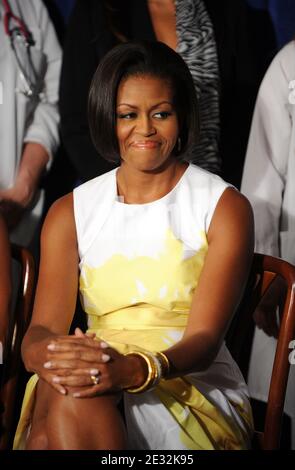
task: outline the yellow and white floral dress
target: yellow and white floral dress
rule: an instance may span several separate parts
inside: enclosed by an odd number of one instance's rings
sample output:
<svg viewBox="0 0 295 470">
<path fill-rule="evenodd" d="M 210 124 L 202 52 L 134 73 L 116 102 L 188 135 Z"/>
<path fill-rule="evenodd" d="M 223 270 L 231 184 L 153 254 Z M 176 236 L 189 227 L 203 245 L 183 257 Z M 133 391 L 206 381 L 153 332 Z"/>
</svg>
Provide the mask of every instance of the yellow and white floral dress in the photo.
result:
<svg viewBox="0 0 295 470">
<path fill-rule="evenodd" d="M 74 189 L 74 207 L 80 259 L 80 293 L 84 309 L 88 316 L 88 329 L 122 353 L 132 350 L 165 350 L 181 339 L 187 322 L 193 295 L 204 263 L 208 247 L 206 235 L 218 200 L 228 185 L 218 177 L 190 164 L 173 190 L 161 199 L 145 204 L 125 204 L 117 198 L 116 170 L 104 174 Z M 236 364 L 223 343 L 215 360 L 206 371 L 189 374 L 184 377 L 163 381 L 154 389 L 138 395 L 124 393 L 124 401 L 129 444 L 131 449 L 244 449 L 249 447 L 252 429 L 252 421 L 246 385 Z M 26 397 L 16 442 L 23 430 L 22 420 L 28 419 L 28 407 L 26 403 L 32 400 L 32 390 L 37 379 L 33 378 Z"/>
</svg>

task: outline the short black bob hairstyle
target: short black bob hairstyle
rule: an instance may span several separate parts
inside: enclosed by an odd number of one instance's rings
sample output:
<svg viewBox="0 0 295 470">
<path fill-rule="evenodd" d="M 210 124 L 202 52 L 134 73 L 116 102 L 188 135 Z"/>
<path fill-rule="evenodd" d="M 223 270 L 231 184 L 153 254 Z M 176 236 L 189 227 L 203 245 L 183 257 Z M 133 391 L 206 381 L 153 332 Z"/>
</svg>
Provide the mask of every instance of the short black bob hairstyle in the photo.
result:
<svg viewBox="0 0 295 470">
<path fill-rule="evenodd" d="M 154 41 L 150 42 L 130 42 L 117 45 L 106 54 L 98 66 L 91 83 L 88 104 L 88 115 L 91 137 L 98 153 L 107 160 L 116 163 L 120 162 L 119 147 L 116 134 L 116 107 L 117 93 L 120 82 L 130 76 L 151 76 L 161 78 L 170 82 L 174 91 L 174 104 L 180 128 L 180 148 L 176 153 L 177 158 L 182 159 L 184 155 L 190 153 L 197 142 L 199 134 L 199 123 L 197 99 L 193 79 L 187 66 L 179 54 L 163 43 Z"/>
</svg>

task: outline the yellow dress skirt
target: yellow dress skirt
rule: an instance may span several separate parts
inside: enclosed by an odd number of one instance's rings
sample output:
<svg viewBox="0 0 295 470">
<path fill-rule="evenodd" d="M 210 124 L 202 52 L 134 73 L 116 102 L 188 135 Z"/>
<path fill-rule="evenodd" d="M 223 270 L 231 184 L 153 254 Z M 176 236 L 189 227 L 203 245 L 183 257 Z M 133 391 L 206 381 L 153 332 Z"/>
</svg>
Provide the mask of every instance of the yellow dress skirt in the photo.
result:
<svg viewBox="0 0 295 470">
<path fill-rule="evenodd" d="M 124 393 L 125 415 L 130 449 L 160 449 L 165 450 L 196 449 L 249 449 L 252 430 L 252 418 L 245 384 L 238 368 L 231 357 L 225 345 L 223 345 L 213 364 L 205 372 L 188 374 L 184 377 L 161 381 L 153 390 L 137 395 Z M 143 305 L 111 313 L 108 317 L 99 318 L 91 315 L 90 322 L 92 326 L 88 331 L 95 334 L 123 354 L 132 350 L 151 351 L 160 351 L 166 349 L 180 339 L 184 329 L 181 324 L 186 322 L 187 314 L 170 315 L 168 328 L 162 324 L 167 322 L 167 312 L 149 306 Z M 38 379 L 38 375 L 33 375 L 27 385 L 20 418 L 14 442 L 14 449 L 23 449 L 28 432 L 35 398 L 35 390 Z M 119 324 L 124 323 L 123 317 L 126 321 L 126 328 L 120 328 Z M 153 327 L 149 324 L 153 316 Z M 149 323 L 144 327 L 144 322 Z"/>
</svg>

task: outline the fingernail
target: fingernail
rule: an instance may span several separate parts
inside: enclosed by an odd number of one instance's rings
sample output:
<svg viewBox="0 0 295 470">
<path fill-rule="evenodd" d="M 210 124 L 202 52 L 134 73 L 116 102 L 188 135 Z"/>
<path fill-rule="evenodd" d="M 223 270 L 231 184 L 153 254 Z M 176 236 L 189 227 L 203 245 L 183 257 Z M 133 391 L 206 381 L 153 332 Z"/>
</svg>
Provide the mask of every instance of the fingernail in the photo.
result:
<svg viewBox="0 0 295 470">
<path fill-rule="evenodd" d="M 53 377 L 52 381 L 55 383 L 58 383 L 62 380 L 58 377 Z"/>
<path fill-rule="evenodd" d="M 56 345 L 52 343 L 50 343 L 47 347 L 47 349 L 52 350 L 56 349 Z"/>
<path fill-rule="evenodd" d="M 109 346 L 106 342 L 102 341 L 100 344 L 100 347 L 103 349 L 110 347 Z"/>
<path fill-rule="evenodd" d="M 110 360 L 110 356 L 106 354 L 102 354 L 102 361 L 105 362 L 106 362 Z"/>
<path fill-rule="evenodd" d="M 49 368 L 53 365 L 52 364 L 49 360 L 48 362 L 44 363 L 43 367 L 44 365 L 44 368 Z"/>
<path fill-rule="evenodd" d="M 73 397 L 80 397 L 80 393 L 76 392 L 73 394 Z"/>
<path fill-rule="evenodd" d="M 66 393 L 67 393 L 65 389 L 60 389 L 60 393 L 64 395 L 66 395 Z"/>
<path fill-rule="evenodd" d="M 99 370 L 97 369 L 91 369 L 90 372 L 91 375 L 98 375 L 99 374 Z"/>
</svg>

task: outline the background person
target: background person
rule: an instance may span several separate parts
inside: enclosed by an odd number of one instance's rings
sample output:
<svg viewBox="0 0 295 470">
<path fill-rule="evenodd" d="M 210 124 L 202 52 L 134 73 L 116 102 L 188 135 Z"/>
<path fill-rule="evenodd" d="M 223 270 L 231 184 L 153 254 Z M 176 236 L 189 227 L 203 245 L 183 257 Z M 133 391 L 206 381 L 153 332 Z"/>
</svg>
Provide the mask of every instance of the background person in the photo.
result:
<svg viewBox="0 0 295 470">
<path fill-rule="evenodd" d="M 242 191 L 249 199 L 253 207 L 255 219 L 255 233 L 256 251 L 283 258 L 295 265 L 295 156 L 294 152 L 295 138 L 295 58 L 295 42 L 293 41 L 287 45 L 276 55 L 265 76 L 260 88 L 255 108 L 249 140 L 242 182 Z M 252 397 L 258 400 L 267 401 L 271 371 L 276 347 L 276 338 L 278 331 L 276 316 L 276 311 L 270 311 L 268 305 L 263 305 L 256 314 L 256 321 L 260 329 L 256 328 L 250 364 L 248 383 L 250 391 Z M 289 377 L 285 406 L 285 411 L 292 419 L 292 447 L 295 448 L 295 379 L 294 368 L 291 366 Z M 277 295 L 274 290 L 273 296 Z"/>
<path fill-rule="evenodd" d="M 10 240 L 27 247 L 31 244 L 41 218 L 43 203 L 43 194 L 39 187 L 41 177 L 50 162 L 59 142 L 58 127 L 59 117 L 57 107 L 61 51 L 53 28 L 45 8 L 40 0 L 25 0 L 21 2 L 14 0 L 0 0 L 0 40 L 1 44 L 0 65 L 0 80 L 3 90 L 3 102 L 0 107 L 0 207 L 10 230 Z"/>
<path fill-rule="evenodd" d="M 8 326 L 9 320 L 9 314 L 11 294 L 11 284 L 10 249 L 7 228 L 4 220 L 0 211 L 0 257 L 1 261 L 0 266 L 0 371 L 2 372 L 3 359 L 5 346 L 7 337 Z M 1 380 L 1 373 L 0 378 Z"/>
</svg>

